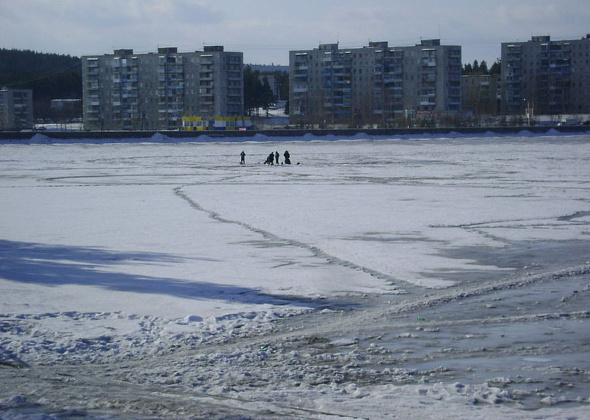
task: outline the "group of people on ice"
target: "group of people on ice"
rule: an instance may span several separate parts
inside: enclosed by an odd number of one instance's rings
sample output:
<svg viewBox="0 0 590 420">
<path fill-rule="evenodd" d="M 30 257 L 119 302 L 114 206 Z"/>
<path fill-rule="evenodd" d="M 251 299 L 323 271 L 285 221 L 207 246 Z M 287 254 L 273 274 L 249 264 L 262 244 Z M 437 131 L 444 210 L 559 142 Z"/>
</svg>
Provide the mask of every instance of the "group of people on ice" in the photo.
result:
<svg viewBox="0 0 590 420">
<path fill-rule="evenodd" d="M 264 164 L 273 165 L 279 165 L 279 158 L 280 156 L 278 151 L 274 152 L 271 152 L 268 156 Z M 284 164 L 288 164 L 289 165 L 291 164 L 290 155 L 288 151 L 285 151 L 283 155 L 284 157 Z M 241 161 L 240 159 L 240 164 L 245 164 L 245 158 L 246 154 L 243 150 L 240 155 Z"/>
<path fill-rule="evenodd" d="M 280 156 L 278 151 L 274 152 L 271 152 L 264 163 L 264 164 L 273 165 L 274 165 L 276 161 L 276 165 L 279 165 L 279 156 Z M 283 155 L 284 157 L 284 164 L 291 164 L 289 151 L 285 151 Z"/>
</svg>

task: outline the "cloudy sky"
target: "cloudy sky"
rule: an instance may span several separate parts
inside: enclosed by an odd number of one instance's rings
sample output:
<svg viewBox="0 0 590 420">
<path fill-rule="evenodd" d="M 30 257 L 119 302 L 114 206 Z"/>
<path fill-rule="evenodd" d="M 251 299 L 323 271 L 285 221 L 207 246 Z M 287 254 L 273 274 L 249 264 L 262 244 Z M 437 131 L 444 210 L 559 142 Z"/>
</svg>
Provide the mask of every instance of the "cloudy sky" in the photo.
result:
<svg viewBox="0 0 590 420">
<path fill-rule="evenodd" d="M 294 0 L 0 0 L 0 47 L 22 49 L 79 56 L 110 53 L 116 48 L 133 48 L 137 53 L 154 51 L 160 46 L 177 46 L 180 51 L 202 50 L 203 45 L 224 45 L 227 51 L 243 51 L 245 63 L 288 65 L 288 50 L 311 49 L 322 43 L 339 42 L 342 48 L 362 47 L 370 41 L 389 41 L 392 46 L 414 45 L 422 39 L 439 38 L 443 44 L 463 46 L 463 62 L 487 60 L 489 64 L 500 57 L 500 42 L 527 41 L 533 35 L 551 35 L 553 39 L 578 39 L 590 32 L 590 4 L 587 0 Z"/>
</svg>

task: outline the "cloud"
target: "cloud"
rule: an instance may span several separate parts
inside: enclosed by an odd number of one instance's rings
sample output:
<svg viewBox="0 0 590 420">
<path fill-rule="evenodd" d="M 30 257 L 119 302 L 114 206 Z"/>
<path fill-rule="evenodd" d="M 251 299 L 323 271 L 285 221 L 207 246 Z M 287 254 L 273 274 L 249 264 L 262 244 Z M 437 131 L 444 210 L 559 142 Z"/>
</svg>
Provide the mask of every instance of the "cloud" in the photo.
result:
<svg viewBox="0 0 590 420">
<path fill-rule="evenodd" d="M 215 7 L 213 2 L 182 0 L 103 0 L 99 2 L 86 0 L 28 0 L 14 1 L 0 0 L 4 3 L 0 26 L 7 35 L 2 37 L 6 47 L 83 55 L 109 52 L 112 47 L 126 46 L 152 50 L 164 43 L 185 43 L 187 38 L 191 38 L 199 26 L 213 26 L 221 24 L 225 18 L 225 13 Z"/>
<path fill-rule="evenodd" d="M 585 34 L 579 32 L 579 28 L 586 26 L 590 20 L 590 9 L 585 1 L 573 0 L 563 0 L 559 1 L 539 1 L 534 3 L 520 4 L 503 4 L 497 7 L 494 21 L 501 25 L 501 29 L 516 33 L 520 33 L 524 36 L 547 34 L 555 35 L 557 37 L 580 37 Z"/>
<path fill-rule="evenodd" d="M 547 21 L 560 15 L 556 12 L 557 6 L 554 4 L 518 4 L 516 3 L 512 5 L 503 5 L 499 6 L 497 11 L 498 21 L 504 24 L 504 26 L 525 25 L 537 25 Z"/>
<path fill-rule="evenodd" d="M 67 20 L 70 25 L 86 24 L 96 27 L 114 28 L 147 24 L 147 25 L 172 26 L 179 23 L 219 23 L 222 19 L 223 13 L 216 10 L 205 2 L 197 2 L 186 0 L 101 0 L 101 2 L 72 0 L 62 0 L 58 2 L 52 1 L 47 11 L 55 17 L 59 15 Z"/>
<path fill-rule="evenodd" d="M 558 39 L 579 38 L 589 31 L 590 11 L 586 0 L 490 0 L 483 2 L 460 0 L 445 2 L 434 0 L 369 0 L 361 2 L 357 0 L 217 0 L 0 0 L 0 39 L 4 47 L 80 55 L 108 53 L 114 48 L 132 48 L 138 52 L 154 51 L 158 45 L 174 45 L 185 51 L 200 49 L 203 44 L 220 44 L 233 51 L 244 51 L 245 61 L 287 64 L 289 49 L 312 49 L 319 44 L 339 41 L 343 47 L 365 46 L 368 41 L 389 41 L 391 45 L 411 45 L 423 38 L 441 38 L 443 43 L 463 45 L 464 58 L 494 60 L 499 56 L 501 42 L 529 39 L 531 35 L 549 34 Z"/>
</svg>

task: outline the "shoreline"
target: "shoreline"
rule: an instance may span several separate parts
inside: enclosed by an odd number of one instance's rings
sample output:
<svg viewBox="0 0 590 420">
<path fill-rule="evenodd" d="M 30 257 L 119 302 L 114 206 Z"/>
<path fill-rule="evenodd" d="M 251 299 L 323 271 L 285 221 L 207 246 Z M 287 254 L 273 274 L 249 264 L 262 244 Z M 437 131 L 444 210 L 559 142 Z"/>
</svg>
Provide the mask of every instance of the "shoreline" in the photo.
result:
<svg viewBox="0 0 590 420">
<path fill-rule="evenodd" d="M 342 137 L 348 137 L 364 135 L 371 136 L 413 136 L 454 135 L 458 134 L 475 135 L 490 134 L 505 135 L 520 134 L 524 132 L 535 134 L 583 134 L 590 133 L 590 126 L 580 125 L 576 126 L 542 126 L 530 127 L 526 126 L 504 127 L 482 127 L 414 128 L 364 129 L 332 129 L 328 130 L 310 129 L 251 130 L 247 131 L 168 131 L 164 130 L 148 131 L 52 131 L 48 130 L 40 131 L 0 132 L 0 141 L 15 141 L 30 140 L 37 136 L 43 136 L 49 139 L 73 140 L 128 139 L 150 139 L 159 136 L 188 141 L 218 141 L 225 138 L 236 138 L 246 141 L 265 136 L 271 139 L 312 137 L 320 139 L 331 136 Z"/>
</svg>

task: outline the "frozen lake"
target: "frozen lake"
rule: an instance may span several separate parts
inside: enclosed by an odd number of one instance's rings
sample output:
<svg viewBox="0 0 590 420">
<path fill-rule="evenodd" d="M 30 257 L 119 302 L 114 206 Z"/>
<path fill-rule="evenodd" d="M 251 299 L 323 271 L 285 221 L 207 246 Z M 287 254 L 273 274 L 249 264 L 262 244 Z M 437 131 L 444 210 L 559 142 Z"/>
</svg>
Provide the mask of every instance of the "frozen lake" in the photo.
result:
<svg viewBox="0 0 590 420">
<path fill-rule="evenodd" d="M 32 141 L 0 145 L 0 418 L 122 419 L 139 418 L 277 419 L 282 418 L 578 418 L 590 418 L 590 135 L 550 136 L 262 141 L 211 143 L 171 143 L 163 135 L 144 143 L 51 143 L 39 135 Z M 262 165 L 269 153 L 290 151 L 292 165 Z M 241 150 L 246 152 L 246 165 L 239 164 Z"/>
</svg>

